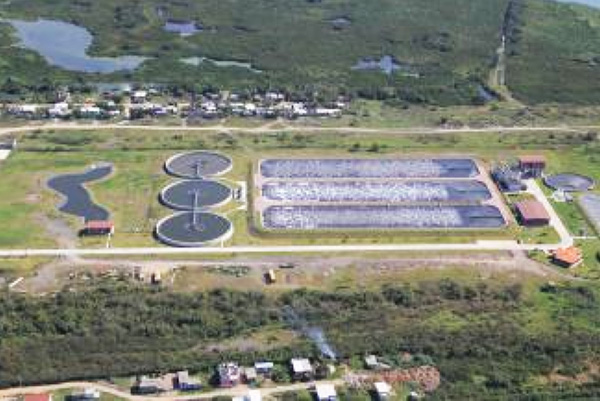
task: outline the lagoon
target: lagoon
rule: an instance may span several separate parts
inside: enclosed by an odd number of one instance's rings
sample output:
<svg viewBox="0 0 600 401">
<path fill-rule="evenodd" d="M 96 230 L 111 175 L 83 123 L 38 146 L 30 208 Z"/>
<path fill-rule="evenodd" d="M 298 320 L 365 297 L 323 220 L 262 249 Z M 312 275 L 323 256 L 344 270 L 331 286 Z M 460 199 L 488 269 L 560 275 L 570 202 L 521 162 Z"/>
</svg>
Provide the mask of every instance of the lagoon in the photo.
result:
<svg viewBox="0 0 600 401">
<path fill-rule="evenodd" d="M 93 73 L 111 73 L 126 70 L 133 70 L 142 64 L 147 58 L 138 56 L 104 57 L 95 57 L 85 54 L 92 43 L 93 36 L 86 28 L 60 21 L 40 19 L 33 21 L 27 21 L 10 19 L 2 21 L 9 23 L 16 31 L 21 46 L 27 49 L 33 50 L 40 54 L 50 64 L 71 71 Z"/>
</svg>

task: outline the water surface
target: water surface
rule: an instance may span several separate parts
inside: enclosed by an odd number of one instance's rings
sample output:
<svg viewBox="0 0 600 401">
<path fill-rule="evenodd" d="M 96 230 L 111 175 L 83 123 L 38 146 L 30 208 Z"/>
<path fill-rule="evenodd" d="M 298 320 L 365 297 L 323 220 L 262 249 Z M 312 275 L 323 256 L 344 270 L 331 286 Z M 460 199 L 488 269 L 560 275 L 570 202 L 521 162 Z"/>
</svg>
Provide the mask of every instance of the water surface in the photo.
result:
<svg viewBox="0 0 600 401">
<path fill-rule="evenodd" d="M 59 193 L 64 197 L 64 201 L 58 209 L 62 212 L 76 216 L 81 217 L 86 221 L 101 220 L 106 220 L 110 217 L 108 211 L 94 202 L 84 184 L 102 179 L 111 174 L 112 170 L 112 165 L 108 164 L 94 166 L 85 172 L 78 174 L 66 174 L 53 177 L 48 181 L 48 186 L 55 191 Z"/>
<path fill-rule="evenodd" d="M 50 64 L 70 71 L 94 73 L 110 73 L 125 70 L 133 70 L 143 63 L 147 58 L 138 56 L 102 57 L 95 57 L 87 55 L 87 51 L 92 43 L 93 36 L 86 28 L 60 21 L 40 19 L 33 21 L 27 21 L 11 19 L 5 21 L 12 25 L 23 47 L 37 52 Z"/>
</svg>

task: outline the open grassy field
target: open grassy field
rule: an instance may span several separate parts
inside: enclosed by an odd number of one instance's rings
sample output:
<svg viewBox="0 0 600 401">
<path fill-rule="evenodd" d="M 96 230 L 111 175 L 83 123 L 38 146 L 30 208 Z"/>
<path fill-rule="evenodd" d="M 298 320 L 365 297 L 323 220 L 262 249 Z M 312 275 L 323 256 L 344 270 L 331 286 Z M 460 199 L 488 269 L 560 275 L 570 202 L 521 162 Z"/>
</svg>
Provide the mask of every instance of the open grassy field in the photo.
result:
<svg viewBox="0 0 600 401">
<path fill-rule="evenodd" d="M 549 102 L 558 102 L 582 104 L 597 104 L 600 99 L 600 81 L 598 77 L 600 73 L 600 54 L 598 50 L 600 43 L 600 12 L 584 6 L 557 3 L 550 1 L 533 0 L 522 2 L 522 11 L 519 17 L 518 28 L 509 44 L 507 82 L 516 97 L 530 104 Z"/>
</svg>

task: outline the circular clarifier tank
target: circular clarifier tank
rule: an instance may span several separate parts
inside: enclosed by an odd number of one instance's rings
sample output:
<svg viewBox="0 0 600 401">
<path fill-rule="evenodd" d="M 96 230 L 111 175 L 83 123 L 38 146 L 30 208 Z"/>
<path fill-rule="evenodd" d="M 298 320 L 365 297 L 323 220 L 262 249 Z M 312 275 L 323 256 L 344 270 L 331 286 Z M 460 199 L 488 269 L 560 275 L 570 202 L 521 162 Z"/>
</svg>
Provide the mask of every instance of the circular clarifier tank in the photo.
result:
<svg viewBox="0 0 600 401">
<path fill-rule="evenodd" d="M 210 207 L 214 208 L 225 204 L 230 201 L 232 194 L 231 188 L 221 182 L 209 180 L 185 180 L 173 183 L 166 187 L 161 193 L 161 201 L 167 206 L 173 209 L 189 211 L 195 209 L 209 208 Z"/>
<path fill-rule="evenodd" d="M 588 191 L 594 188 L 595 183 L 593 179 L 589 177 L 578 174 L 568 173 L 562 173 L 549 176 L 544 179 L 547 186 L 553 189 L 568 192 L 583 192 Z"/>
<path fill-rule="evenodd" d="M 165 170 L 170 174 L 179 177 L 190 179 L 200 179 L 204 177 L 208 177 L 219 176 L 231 170 L 232 166 L 232 162 L 230 158 L 224 155 L 215 152 L 201 151 L 194 151 L 175 155 L 168 159 L 165 165 Z"/>
<path fill-rule="evenodd" d="M 157 225 L 156 232 L 158 239 L 168 245 L 180 247 L 200 247 L 223 241 L 229 239 L 233 233 L 233 226 L 229 220 L 221 216 L 212 213 L 200 212 L 180 212 L 162 219 Z"/>
</svg>

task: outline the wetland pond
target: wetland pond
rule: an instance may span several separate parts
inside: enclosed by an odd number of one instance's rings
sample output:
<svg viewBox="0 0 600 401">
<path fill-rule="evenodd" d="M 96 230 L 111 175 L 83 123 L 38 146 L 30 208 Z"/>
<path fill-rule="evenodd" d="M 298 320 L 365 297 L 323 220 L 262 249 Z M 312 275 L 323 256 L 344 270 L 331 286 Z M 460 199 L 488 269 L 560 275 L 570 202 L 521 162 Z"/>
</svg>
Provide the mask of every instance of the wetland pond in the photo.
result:
<svg viewBox="0 0 600 401">
<path fill-rule="evenodd" d="M 41 55 L 49 64 L 71 71 L 93 73 L 111 73 L 125 70 L 130 71 L 136 69 L 148 58 L 128 55 L 117 57 L 95 57 L 87 55 L 87 51 L 93 40 L 92 34 L 86 28 L 60 21 L 41 19 L 29 21 L 9 19 L 2 21 L 10 24 L 16 31 L 21 47 L 35 51 Z"/>
</svg>

